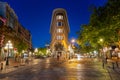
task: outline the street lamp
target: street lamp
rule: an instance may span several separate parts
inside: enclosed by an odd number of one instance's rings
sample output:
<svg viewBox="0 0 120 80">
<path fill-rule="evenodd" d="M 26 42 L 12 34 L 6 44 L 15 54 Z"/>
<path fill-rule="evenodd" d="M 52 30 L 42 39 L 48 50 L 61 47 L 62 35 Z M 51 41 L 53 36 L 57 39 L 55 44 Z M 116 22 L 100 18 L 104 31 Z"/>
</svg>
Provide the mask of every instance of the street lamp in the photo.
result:
<svg viewBox="0 0 120 80">
<path fill-rule="evenodd" d="M 75 41 L 75 39 L 73 39 L 72 38 L 71 43 L 74 43 Z"/>
<path fill-rule="evenodd" d="M 101 37 L 100 42 L 103 42 L 103 39 Z"/>
<path fill-rule="evenodd" d="M 104 41 L 101 37 L 99 40 L 99 44 L 100 44 L 102 48 L 102 53 L 103 51 L 104 45 Z"/>
<path fill-rule="evenodd" d="M 103 38 L 100 38 L 98 42 L 100 44 L 100 48 L 101 47 L 99 56 L 102 56 L 103 54 Z"/>
<path fill-rule="evenodd" d="M 74 53 L 74 48 L 73 50 L 74 47 L 75 39 L 73 39 L 70 41 L 69 52 L 70 50 L 69 57 L 69 58 L 73 57 Z"/>
<path fill-rule="evenodd" d="M 75 39 L 72 39 L 71 42 L 71 47 L 74 48 Z"/>
<path fill-rule="evenodd" d="M 6 65 L 9 65 L 9 50 L 13 48 L 11 41 L 9 40 L 6 45 L 5 48 L 6 50 L 7 48 L 7 54 L 6 61 Z"/>
</svg>

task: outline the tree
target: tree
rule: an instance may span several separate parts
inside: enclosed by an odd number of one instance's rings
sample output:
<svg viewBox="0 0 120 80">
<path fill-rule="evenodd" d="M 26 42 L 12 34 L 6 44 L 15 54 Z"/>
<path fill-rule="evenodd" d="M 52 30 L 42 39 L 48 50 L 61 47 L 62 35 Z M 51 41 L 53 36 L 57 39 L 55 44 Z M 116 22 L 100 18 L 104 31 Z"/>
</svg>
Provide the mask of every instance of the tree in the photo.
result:
<svg viewBox="0 0 120 80">
<path fill-rule="evenodd" d="M 20 55 L 22 52 L 22 50 L 27 50 L 28 48 L 27 44 L 25 43 L 21 40 L 16 44 L 17 49 Z"/>
<path fill-rule="evenodd" d="M 109 46 L 112 44 L 110 43 L 117 45 L 118 45 L 118 43 L 120 40 L 120 33 L 119 35 L 120 29 L 120 9 L 119 4 L 120 6 L 120 0 L 108 0 L 108 1 L 104 6 L 96 8 L 94 8 L 93 13 L 91 15 L 90 19 L 90 23 L 86 25 L 82 25 L 81 28 L 81 29 L 78 33 L 79 36 L 78 39 L 79 46 L 80 44 L 82 48 L 85 48 L 87 46 L 86 43 L 90 45 L 88 46 L 92 46 L 90 47 L 94 49 L 98 49 L 102 46 Z M 99 41 L 101 38 L 104 39 L 104 44 L 101 45 L 101 43 Z"/>
<path fill-rule="evenodd" d="M 41 56 L 46 56 L 47 55 L 46 52 L 47 49 L 44 47 L 40 47 L 42 48 L 38 48 L 38 55 Z"/>
</svg>

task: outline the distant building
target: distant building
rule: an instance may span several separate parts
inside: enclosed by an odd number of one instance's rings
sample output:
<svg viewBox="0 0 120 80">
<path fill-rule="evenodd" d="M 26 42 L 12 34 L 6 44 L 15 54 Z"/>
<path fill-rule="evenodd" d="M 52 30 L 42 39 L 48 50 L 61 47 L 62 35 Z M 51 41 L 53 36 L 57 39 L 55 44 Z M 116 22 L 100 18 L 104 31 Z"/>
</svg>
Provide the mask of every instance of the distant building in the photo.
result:
<svg viewBox="0 0 120 80">
<path fill-rule="evenodd" d="M 29 31 L 22 26 L 18 20 L 18 18 L 13 9 L 9 6 L 7 2 L 0 2 L 0 35 L 4 35 L 5 37 L 5 39 L 3 45 L 4 46 L 7 41 L 10 40 L 12 41 L 13 45 L 14 45 L 18 44 L 14 41 L 18 38 L 20 40 L 21 40 L 25 43 L 26 43 L 29 49 L 32 49 L 32 46 L 31 35 L 30 31 Z"/>
<path fill-rule="evenodd" d="M 58 8 L 54 10 L 52 15 L 51 26 L 50 26 L 51 40 L 50 47 L 53 53 L 54 51 L 56 54 L 59 53 L 63 53 L 68 51 L 68 46 L 69 44 L 68 39 L 68 35 L 70 31 L 68 20 L 67 14 L 66 10 L 61 8 Z"/>
</svg>

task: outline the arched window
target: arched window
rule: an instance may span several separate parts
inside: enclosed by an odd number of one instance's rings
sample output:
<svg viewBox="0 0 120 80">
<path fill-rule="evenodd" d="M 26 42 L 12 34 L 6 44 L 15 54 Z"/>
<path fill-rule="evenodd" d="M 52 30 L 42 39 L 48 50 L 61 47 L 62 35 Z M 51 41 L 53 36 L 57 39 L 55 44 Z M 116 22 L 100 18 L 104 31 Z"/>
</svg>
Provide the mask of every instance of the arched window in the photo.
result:
<svg viewBox="0 0 120 80">
<path fill-rule="evenodd" d="M 57 29 L 57 33 L 62 33 L 63 31 L 63 29 Z"/>
<path fill-rule="evenodd" d="M 62 40 L 63 38 L 63 36 L 59 36 L 61 35 L 57 36 L 57 40 Z"/>
<path fill-rule="evenodd" d="M 57 15 L 56 18 L 58 20 L 63 20 L 63 15 Z"/>
<path fill-rule="evenodd" d="M 63 26 L 63 22 L 59 21 L 57 23 L 57 27 Z"/>
</svg>

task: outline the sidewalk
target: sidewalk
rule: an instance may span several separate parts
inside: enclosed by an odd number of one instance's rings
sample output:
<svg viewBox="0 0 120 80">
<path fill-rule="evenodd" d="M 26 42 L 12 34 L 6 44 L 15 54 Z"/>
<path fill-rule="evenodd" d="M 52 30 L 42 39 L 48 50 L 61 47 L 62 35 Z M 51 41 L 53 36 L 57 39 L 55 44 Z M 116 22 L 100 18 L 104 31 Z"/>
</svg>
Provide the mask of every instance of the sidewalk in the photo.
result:
<svg viewBox="0 0 120 80">
<path fill-rule="evenodd" d="M 3 68 L 4 69 L 0 70 L 0 73 L 5 74 L 3 73 L 8 73 L 12 71 L 16 70 L 21 67 L 27 65 L 25 63 L 21 63 L 21 61 L 16 61 L 12 58 L 9 59 L 9 64 L 10 65 L 6 66 L 6 61 L 2 61 L 1 63 L 3 63 Z M 1 68 L 1 64 L 0 66 Z"/>
<path fill-rule="evenodd" d="M 109 75 L 111 78 L 111 80 L 120 80 L 120 75 L 119 77 L 120 73 L 120 67 L 119 67 L 115 66 L 113 70 L 113 68 L 112 64 L 107 64 L 105 69 L 106 69 L 109 74 Z M 119 65 L 120 66 L 120 62 Z"/>
<path fill-rule="evenodd" d="M 28 66 L 32 64 L 34 65 L 38 63 L 39 63 L 40 59 L 33 59 L 32 63 L 30 60 L 29 63 L 25 63 L 24 59 L 22 63 L 20 61 L 16 61 L 13 59 L 9 59 L 9 66 L 6 66 L 6 61 L 4 61 L 4 69 L 2 70 L 0 70 L 0 74 L 3 74 L 11 72 L 18 69 L 22 67 Z M 67 61 L 64 59 L 56 60 L 58 59 L 52 58 L 47 58 L 45 59 L 50 59 L 51 61 L 56 63 L 56 64 L 60 63 L 59 64 Z"/>
<path fill-rule="evenodd" d="M 118 68 L 115 62 L 114 65 L 114 69 L 113 67 L 113 63 L 111 62 L 107 62 L 107 64 L 105 64 L 104 68 L 102 69 L 106 70 L 110 78 L 110 80 L 120 80 L 120 75 L 119 77 L 120 73 L 120 62 L 118 62 Z M 102 61 L 101 60 L 97 60 L 96 59 L 95 64 L 100 63 L 101 67 L 103 67 L 102 65 L 103 65 Z"/>
<path fill-rule="evenodd" d="M 106 78 L 110 78 L 108 79 L 102 79 L 105 80 L 120 80 L 120 62 L 118 63 L 119 67 L 118 68 L 116 64 L 114 64 L 114 68 L 113 69 L 113 64 L 108 62 L 107 65 L 106 63 L 103 69 L 103 64 L 101 59 L 93 58 L 88 58 L 84 59 L 83 63 L 81 60 L 73 59 L 69 60 L 69 63 L 74 63 L 78 64 L 76 63 L 80 64 L 78 63 L 83 64 L 91 64 L 95 66 L 97 66 L 95 67 L 99 69 L 98 70 L 102 71 L 100 72 L 106 75 Z"/>
</svg>

